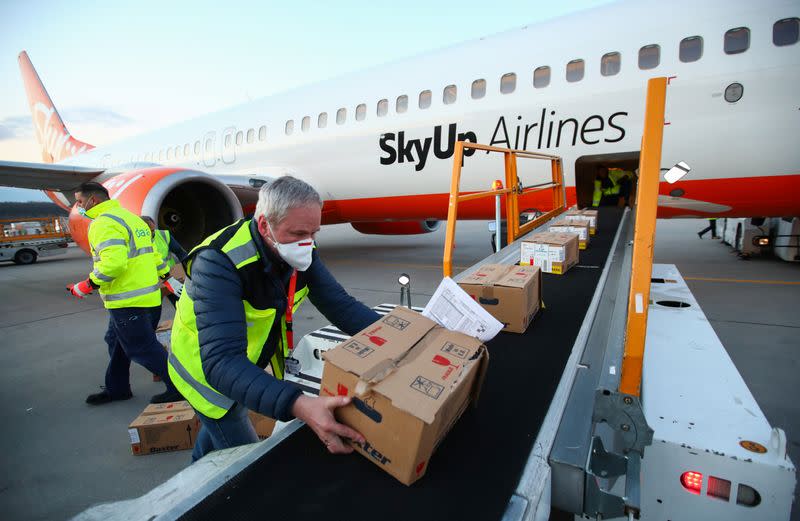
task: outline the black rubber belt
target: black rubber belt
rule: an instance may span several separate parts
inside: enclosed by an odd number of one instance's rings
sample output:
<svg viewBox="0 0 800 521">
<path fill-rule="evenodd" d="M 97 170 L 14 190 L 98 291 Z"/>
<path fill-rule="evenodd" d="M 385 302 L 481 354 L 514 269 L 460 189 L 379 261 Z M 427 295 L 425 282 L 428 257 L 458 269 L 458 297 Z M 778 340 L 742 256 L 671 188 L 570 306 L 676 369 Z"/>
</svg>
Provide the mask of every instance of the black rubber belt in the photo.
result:
<svg viewBox="0 0 800 521">
<path fill-rule="evenodd" d="M 344 456 L 329 455 L 309 427 L 304 427 L 228 482 L 185 515 L 184 519 L 268 520 L 289 519 L 368 521 L 447 519 L 466 520 L 499 520 L 519 480 L 587 310 L 602 270 L 573 268 L 564 275 L 543 274 L 543 293 L 546 309 L 539 314 L 524 335 L 502 333 L 488 344 L 491 358 L 487 377 L 477 408 L 468 409 L 434 454 L 425 477 L 407 488 L 359 454 Z M 617 208 L 603 208 L 596 236 L 591 239 L 589 249 L 580 252 L 580 265 L 604 266 L 622 213 Z"/>
</svg>

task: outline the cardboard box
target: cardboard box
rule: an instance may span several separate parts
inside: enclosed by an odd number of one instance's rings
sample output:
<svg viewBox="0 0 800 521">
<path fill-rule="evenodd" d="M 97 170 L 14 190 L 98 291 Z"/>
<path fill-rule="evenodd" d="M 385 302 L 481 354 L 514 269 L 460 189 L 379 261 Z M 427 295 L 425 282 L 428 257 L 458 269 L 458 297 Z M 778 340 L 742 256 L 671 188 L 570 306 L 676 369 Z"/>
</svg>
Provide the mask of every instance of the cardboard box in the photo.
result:
<svg viewBox="0 0 800 521">
<path fill-rule="evenodd" d="M 433 452 L 461 415 L 470 401 L 476 401 L 488 364 L 488 351 L 476 338 L 446 330 L 422 315 L 399 306 L 366 329 L 324 354 L 325 361 L 320 396 L 353 396 L 352 404 L 335 410 L 338 420 L 360 432 L 365 438 L 365 444 L 352 444 L 358 452 L 404 484 L 409 485 L 424 475 Z"/>
<path fill-rule="evenodd" d="M 541 272 L 539 267 L 495 264 L 488 264 L 481 267 L 472 274 L 459 282 L 459 286 L 494 317 L 505 325 L 503 331 L 519 333 L 524 333 L 540 306 L 541 298 Z"/>
<path fill-rule="evenodd" d="M 568 211 L 564 214 L 566 218 L 585 220 L 589 223 L 589 227 L 590 235 L 596 235 L 596 231 L 598 216 L 598 210 L 587 209 L 583 210 L 574 209 Z"/>
<path fill-rule="evenodd" d="M 541 232 L 523 240 L 520 245 L 520 264 L 539 266 L 543 272 L 558 274 L 564 274 L 578 262 L 578 235 L 574 233 L 563 233 Z"/>
<path fill-rule="evenodd" d="M 186 400 L 182 401 L 171 402 L 147 405 L 140 415 L 148 415 L 184 411 L 192 411 L 193 409 L 189 403 Z"/>
<path fill-rule="evenodd" d="M 156 337 L 161 344 L 168 350 L 169 350 L 171 339 L 171 332 L 173 324 L 173 319 L 164 320 L 159 323 L 155 331 Z"/>
<path fill-rule="evenodd" d="M 184 284 L 186 276 L 185 272 L 181 263 L 177 262 L 170 269 L 170 276 L 175 278 Z"/>
<path fill-rule="evenodd" d="M 590 224 L 588 220 L 580 219 L 574 219 L 568 217 L 568 218 L 554 223 L 549 226 L 549 231 L 557 233 L 576 233 L 579 237 L 579 249 L 584 251 L 587 247 L 589 242 L 590 232 Z"/>
<path fill-rule="evenodd" d="M 276 420 L 267 416 L 255 412 L 250 409 L 248 413 L 251 422 L 254 427 L 259 439 L 263 440 L 269 437 L 272 433 L 276 424 Z"/>
<path fill-rule="evenodd" d="M 189 449 L 193 447 L 200 425 L 199 419 L 193 410 L 174 411 L 156 414 L 143 414 L 137 417 L 128 428 L 133 455 L 143 455 Z"/>
</svg>

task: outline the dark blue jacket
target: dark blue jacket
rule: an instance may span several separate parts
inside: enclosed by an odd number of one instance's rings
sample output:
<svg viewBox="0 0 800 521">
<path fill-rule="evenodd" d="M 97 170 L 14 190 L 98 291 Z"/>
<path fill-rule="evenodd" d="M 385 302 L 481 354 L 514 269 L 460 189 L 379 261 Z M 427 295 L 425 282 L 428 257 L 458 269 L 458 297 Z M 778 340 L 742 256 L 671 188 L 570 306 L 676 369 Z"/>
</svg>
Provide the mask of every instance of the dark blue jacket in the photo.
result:
<svg viewBox="0 0 800 521">
<path fill-rule="evenodd" d="M 292 383 L 278 380 L 263 370 L 277 346 L 277 334 L 271 334 L 258 365 L 251 363 L 246 356 L 246 326 L 243 299 L 242 281 L 231 261 L 220 251 L 206 247 L 197 253 L 191 265 L 191 294 L 194 304 L 203 370 L 210 385 L 223 394 L 252 410 L 283 421 L 291 419 L 291 407 L 302 391 Z M 333 324 L 349 335 L 355 334 L 380 318 L 378 314 L 348 294 L 327 269 L 314 249 L 312 264 L 304 274 L 309 290 L 308 298 L 321 313 Z M 282 317 L 287 306 L 286 289 L 292 269 L 266 246 L 255 225 L 251 220 L 250 231 L 260 255 L 268 291 L 272 291 L 277 317 Z M 277 333 L 281 323 L 276 319 L 272 331 Z"/>
</svg>

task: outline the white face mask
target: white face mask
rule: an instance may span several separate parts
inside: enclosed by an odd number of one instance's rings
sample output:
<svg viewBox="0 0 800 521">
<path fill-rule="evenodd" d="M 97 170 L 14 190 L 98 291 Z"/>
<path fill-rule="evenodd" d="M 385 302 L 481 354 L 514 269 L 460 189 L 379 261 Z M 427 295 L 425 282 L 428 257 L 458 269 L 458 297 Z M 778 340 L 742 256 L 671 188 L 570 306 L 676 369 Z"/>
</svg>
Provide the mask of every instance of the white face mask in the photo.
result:
<svg viewBox="0 0 800 521">
<path fill-rule="evenodd" d="M 304 239 L 290 243 L 281 243 L 274 239 L 270 240 L 275 247 L 280 257 L 288 264 L 299 271 L 304 271 L 308 269 L 312 262 L 312 257 L 314 242 L 312 238 Z M 268 221 L 267 223 L 270 233 L 274 237 L 274 233 Z"/>
</svg>

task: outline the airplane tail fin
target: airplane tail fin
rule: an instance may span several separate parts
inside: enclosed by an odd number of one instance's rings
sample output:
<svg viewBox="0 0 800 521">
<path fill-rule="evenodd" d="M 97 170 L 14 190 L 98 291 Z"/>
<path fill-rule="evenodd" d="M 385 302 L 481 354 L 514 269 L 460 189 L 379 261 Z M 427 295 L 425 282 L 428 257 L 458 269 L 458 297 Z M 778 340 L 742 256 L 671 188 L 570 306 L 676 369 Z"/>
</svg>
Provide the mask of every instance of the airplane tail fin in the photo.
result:
<svg viewBox="0 0 800 521">
<path fill-rule="evenodd" d="M 38 141 L 42 147 L 42 157 L 44 162 L 53 163 L 94 148 L 93 146 L 78 140 L 71 136 L 42 83 L 26 52 L 22 51 L 18 58 L 21 72 Z"/>
</svg>

